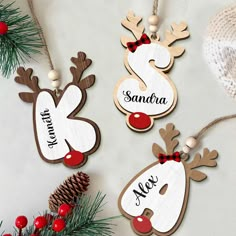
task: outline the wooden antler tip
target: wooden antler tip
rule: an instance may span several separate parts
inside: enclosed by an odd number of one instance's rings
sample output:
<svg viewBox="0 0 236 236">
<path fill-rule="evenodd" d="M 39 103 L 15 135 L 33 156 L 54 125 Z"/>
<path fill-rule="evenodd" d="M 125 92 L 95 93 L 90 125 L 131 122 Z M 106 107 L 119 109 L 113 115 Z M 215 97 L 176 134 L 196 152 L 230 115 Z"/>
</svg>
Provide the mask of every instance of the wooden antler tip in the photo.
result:
<svg viewBox="0 0 236 236">
<path fill-rule="evenodd" d="M 77 53 L 78 58 L 79 57 L 86 58 L 86 54 L 83 52 L 81 51 Z"/>
<path fill-rule="evenodd" d="M 175 23 L 173 23 L 171 24 L 172 28 L 176 28 L 177 29 L 182 30 L 182 31 L 187 29 L 188 25 L 186 22 L 180 22 L 179 24 Z"/>
<path fill-rule="evenodd" d="M 188 25 L 187 22 L 183 21 L 179 23 L 181 24 L 179 25 L 185 26 L 187 29 Z"/>
<path fill-rule="evenodd" d="M 129 10 L 127 15 L 130 16 L 135 16 L 135 14 L 133 10 Z"/>
<path fill-rule="evenodd" d="M 92 63 L 92 60 L 91 59 L 87 59 L 87 63 L 89 67 Z"/>
<path fill-rule="evenodd" d="M 27 73 L 31 75 L 33 73 L 33 69 L 32 68 L 28 68 L 26 71 Z"/>
<path fill-rule="evenodd" d="M 217 158 L 218 154 L 219 153 L 215 150 L 209 151 L 209 149 L 208 148 L 204 148 L 203 153 L 205 154 L 209 154 L 211 157 L 211 159 L 215 158 L 213 159 Z"/>
<path fill-rule="evenodd" d="M 165 154 L 167 153 L 163 150 L 164 149 L 157 144 L 155 142 L 152 146 L 152 151 L 155 156 L 156 156 L 157 158 L 160 153 Z"/>
<path fill-rule="evenodd" d="M 213 154 L 218 155 L 218 151 L 217 150 L 213 150 L 212 153 L 215 153 Z"/>
<path fill-rule="evenodd" d="M 174 127 L 175 127 L 173 123 L 168 123 L 166 126 L 167 129 L 174 129 Z"/>
<path fill-rule="evenodd" d="M 162 135 L 165 131 L 164 127 L 163 129 L 162 127 L 160 130 L 159 128 L 159 133 Z"/>
<path fill-rule="evenodd" d="M 19 74 L 23 71 L 25 71 L 24 67 L 20 67 L 18 68 L 17 69 L 17 73 Z"/>
<path fill-rule="evenodd" d="M 205 154 L 211 153 L 210 152 L 208 148 L 204 148 L 203 151 L 204 155 Z"/>
</svg>

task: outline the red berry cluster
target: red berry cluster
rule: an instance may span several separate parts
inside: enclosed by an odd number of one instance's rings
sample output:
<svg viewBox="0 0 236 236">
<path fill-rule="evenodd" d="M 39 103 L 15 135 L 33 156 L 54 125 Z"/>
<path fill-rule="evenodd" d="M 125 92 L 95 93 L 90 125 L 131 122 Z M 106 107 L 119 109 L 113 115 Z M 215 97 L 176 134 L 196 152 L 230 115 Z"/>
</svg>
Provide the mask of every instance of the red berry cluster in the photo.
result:
<svg viewBox="0 0 236 236">
<path fill-rule="evenodd" d="M 66 226 L 66 223 L 64 217 L 69 216 L 67 215 L 71 212 L 72 208 L 70 205 L 66 204 L 63 204 L 59 207 L 58 212 L 58 217 L 54 219 L 54 217 L 50 214 L 48 214 L 44 216 L 39 216 L 35 218 L 34 223 L 35 228 L 34 233 L 29 236 L 39 236 L 40 230 L 44 228 L 46 226 L 51 224 L 52 228 L 52 230 L 56 232 L 60 232 L 64 230 Z M 18 216 L 15 221 L 15 225 L 19 230 L 19 236 L 22 235 L 22 229 L 26 227 L 28 222 L 27 218 L 24 216 Z M 4 234 L 1 236 L 13 236 L 10 234 Z"/>
<path fill-rule="evenodd" d="M 65 226 L 66 228 L 66 223 L 64 219 L 62 218 L 65 217 L 71 212 L 72 208 L 70 205 L 66 204 L 62 204 L 59 208 L 58 211 L 58 215 L 61 216 L 57 218 L 53 221 L 52 225 L 52 229 L 56 232 L 59 232 L 63 230 L 64 230 Z"/>
</svg>

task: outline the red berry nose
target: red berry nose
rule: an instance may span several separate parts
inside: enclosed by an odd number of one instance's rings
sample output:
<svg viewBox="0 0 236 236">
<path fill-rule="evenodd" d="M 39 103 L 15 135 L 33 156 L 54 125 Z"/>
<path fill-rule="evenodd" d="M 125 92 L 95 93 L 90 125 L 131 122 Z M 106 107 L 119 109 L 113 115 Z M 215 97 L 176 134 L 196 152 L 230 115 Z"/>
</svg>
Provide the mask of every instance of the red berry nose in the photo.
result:
<svg viewBox="0 0 236 236">
<path fill-rule="evenodd" d="M 132 222 L 134 229 L 139 233 L 145 234 L 150 232 L 152 229 L 152 225 L 150 219 L 145 216 L 138 216 L 134 218 Z"/>
<path fill-rule="evenodd" d="M 69 167 L 74 167 L 78 166 L 84 162 L 84 154 L 78 151 L 73 151 L 69 152 L 69 153 L 65 155 L 64 160 L 64 164 Z"/>
<path fill-rule="evenodd" d="M 147 114 L 140 112 L 134 112 L 136 113 L 132 113 L 128 118 L 128 121 L 130 125 L 134 128 L 138 130 L 144 130 L 150 128 L 151 128 L 152 124 L 152 120 L 151 119 Z"/>
</svg>

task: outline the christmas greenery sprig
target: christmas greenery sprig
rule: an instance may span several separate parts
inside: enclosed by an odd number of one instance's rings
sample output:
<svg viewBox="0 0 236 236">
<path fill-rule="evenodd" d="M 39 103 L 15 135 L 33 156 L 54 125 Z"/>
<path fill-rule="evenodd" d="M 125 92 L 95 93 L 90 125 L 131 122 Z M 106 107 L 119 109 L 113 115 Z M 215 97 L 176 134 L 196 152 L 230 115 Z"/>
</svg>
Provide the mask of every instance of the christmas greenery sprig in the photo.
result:
<svg viewBox="0 0 236 236">
<path fill-rule="evenodd" d="M 113 217 L 101 219 L 97 219 L 97 214 L 103 210 L 105 196 L 99 191 L 94 200 L 93 198 L 84 194 L 78 198 L 76 203 L 72 206 L 65 204 L 61 205 L 58 210 L 58 214 L 50 213 L 45 213 L 35 218 L 33 225 L 26 227 L 28 221 L 25 216 L 21 216 L 17 217 L 15 224 L 17 228 L 13 234 L 15 236 L 109 236 L 113 235 L 112 226 L 111 220 L 118 217 Z M 3 236 L 11 236 L 11 234 L 0 234 Z M 23 233 L 23 228 L 25 229 Z"/>
<path fill-rule="evenodd" d="M 39 49 L 43 47 L 42 41 L 40 37 L 40 29 L 37 28 L 33 20 L 27 15 L 22 16 L 19 8 L 12 8 L 13 3 L 3 5 L 3 1 L 0 1 L 0 69 L 3 76 L 8 77 L 12 73 L 23 63 L 27 62 L 31 58 L 33 53 L 34 54 L 41 52 Z"/>
</svg>

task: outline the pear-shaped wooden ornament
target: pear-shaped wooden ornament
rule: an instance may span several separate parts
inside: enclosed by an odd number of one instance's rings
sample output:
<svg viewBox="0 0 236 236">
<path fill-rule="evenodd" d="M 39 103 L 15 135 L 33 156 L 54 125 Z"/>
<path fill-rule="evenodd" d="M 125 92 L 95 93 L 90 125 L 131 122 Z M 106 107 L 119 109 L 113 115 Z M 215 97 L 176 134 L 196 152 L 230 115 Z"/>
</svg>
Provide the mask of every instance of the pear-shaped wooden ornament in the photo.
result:
<svg viewBox="0 0 236 236">
<path fill-rule="evenodd" d="M 157 144 L 153 144 L 153 153 L 159 160 L 150 165 L 140 172 L 129 182 L 120 195 L 118 202 L 119 209 L 124 216 L 130 220 L 133 231 L 139 235 L 149 235 L 154 234 L 160 236 L 165 236 L 172 235 L 179 227 L 183 219 L 187 206 L 190 188 L 191 179 L 199 182 L 205 180 L 207 175 L 196 169 L 203 166 L 210 167 L 215 167 L 217 164 L 215 160 L 218 154 L 216 150 L 210 151 L 206 148 L 205 148 L 201 156 L 198 152 L 190 163 L 188 162 L 186 156 L 183 160 L 181 157 L 181 153 L 175 150 L 178 145 L 178 140 L 174 138 L 179 135 L 179 131 L 175 129 L 173 124 L 168 124 L 165 129 L 160 129 L 160 134 L 166 145 L 166 151 Z"/>
</svg>

